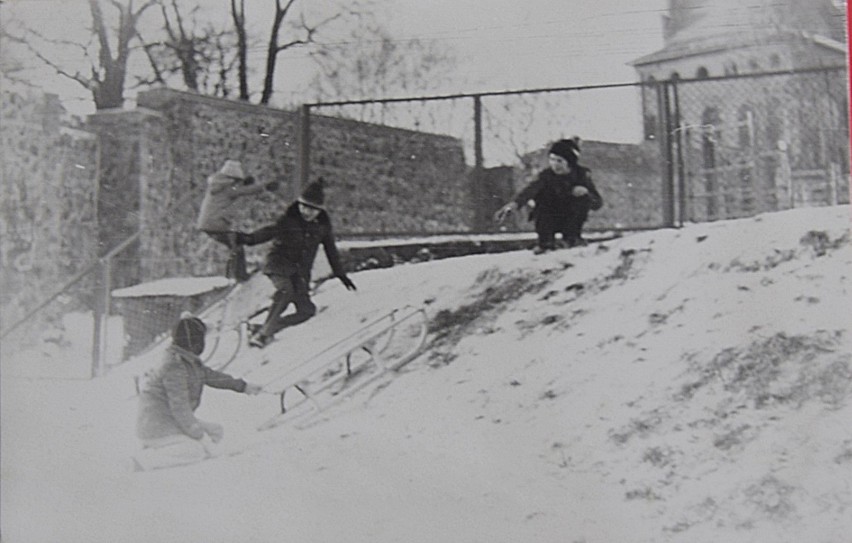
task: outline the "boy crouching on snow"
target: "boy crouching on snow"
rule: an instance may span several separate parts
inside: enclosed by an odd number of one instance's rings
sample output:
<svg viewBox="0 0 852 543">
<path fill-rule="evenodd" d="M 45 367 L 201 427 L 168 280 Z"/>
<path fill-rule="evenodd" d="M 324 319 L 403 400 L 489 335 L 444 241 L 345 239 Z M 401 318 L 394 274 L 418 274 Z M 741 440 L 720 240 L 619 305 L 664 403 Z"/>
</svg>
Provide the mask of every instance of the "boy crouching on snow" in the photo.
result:
<svg viewBox="0 0 852 543">
<path fill-rule="evenodd" d="M 222 425 L 197 419 L 193 413 L 199 406 L 204 385 L 255 395 L 261 391 L 261 387 L 214 370 L 204 365 L 199 356 L 204 350 L 207 327 L 198 317 L 182 316 L 172 332 L 173 341 L 166 352 L 163 364 L 150 379 L 140 394 L 137 428 L 137 435 L 142 443 L 142 450 L 134 456 L 134 468 L 138 471 L 167 467 L 197 462 L 212 456 L 210 442 L 216 443 L 224 437 Z"/>
</svg>

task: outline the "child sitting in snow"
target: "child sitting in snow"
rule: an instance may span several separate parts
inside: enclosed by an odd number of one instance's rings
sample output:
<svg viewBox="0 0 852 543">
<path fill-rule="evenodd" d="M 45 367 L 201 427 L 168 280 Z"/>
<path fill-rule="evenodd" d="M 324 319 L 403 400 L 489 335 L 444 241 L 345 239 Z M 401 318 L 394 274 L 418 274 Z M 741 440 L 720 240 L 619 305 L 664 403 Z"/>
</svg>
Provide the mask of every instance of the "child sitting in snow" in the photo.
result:
<svg viewBox="0 0 852 543">
<path fill-rule="evenodd" d="M 213 456 L 210 442 L 215 443 L 223 439 L 222 425 L 197 419 L 194 414 L 200 403 L 203 387 L 207 386 L 255 395 L 261 391 L 261 387 L 214 370 L 204 365 L 199 356 L 205 348 L 206 325 L 198 318 L 184 314 L 172 332 L 173 341 L 166 352 L 163 364 L 150 379 L 140 394 L 137 428 L 137 435 L 142 443 L 142 450 L 134 457 L 135 469 L 139 471 L 197 462 Z"/>
</svg>

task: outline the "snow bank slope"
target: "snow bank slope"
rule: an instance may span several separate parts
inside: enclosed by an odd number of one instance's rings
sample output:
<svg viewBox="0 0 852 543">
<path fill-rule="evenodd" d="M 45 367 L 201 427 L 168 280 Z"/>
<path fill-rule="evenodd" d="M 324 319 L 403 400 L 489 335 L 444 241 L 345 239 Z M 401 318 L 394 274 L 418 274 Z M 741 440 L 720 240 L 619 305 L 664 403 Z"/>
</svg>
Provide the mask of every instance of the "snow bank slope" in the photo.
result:
<svg viewBox="0 0 852 543">
<path fill-rule="evenodd" d="M 393 307 L 424 304 L 431 318 L 430 350 L 392 379 L 385 380 L 328 411 L 302 430 L 285 425 L 265 433 L 253 429 L 278 408 L 274 396 L 254 398 L 214 390 L 206 393 L 198 416 L 225 423 L 227 436 L 219 458 L 194 466 L 141 474 L 127 473 L 125 459 L 133 448 L 132 426 L 134 411 L 127 376 L 119 372 L 91 384 L 3 380 L 2 520 L 4 541 L 310 541 L 385 542 L 482 541 L 593 542 L 844 541 L 852 530 L 852 384 L 849 206 L 788 212 L 641 234 L 599 245 L 535 256 L 528 252 L 465 257 L 353 274 L 359 290 L 351 294 L 335 282 L 325 283 L 315 298 L 322 311 L 309 322 L 285 332 L 263 355 L 249 351 L 230 368 L 250 379 L 264 379 Z"/>
</svg>

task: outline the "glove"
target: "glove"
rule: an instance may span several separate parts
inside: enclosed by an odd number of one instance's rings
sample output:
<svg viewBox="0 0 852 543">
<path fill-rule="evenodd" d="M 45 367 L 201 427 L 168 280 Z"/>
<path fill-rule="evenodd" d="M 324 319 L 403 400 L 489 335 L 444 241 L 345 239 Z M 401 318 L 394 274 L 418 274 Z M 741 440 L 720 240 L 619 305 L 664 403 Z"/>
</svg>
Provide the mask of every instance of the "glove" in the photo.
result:
<svg viewBox="0 0 852 543">
<path fill-rule="evenodd" d="M 210 436 L 211 440 L 215 443 L 217 443 L 222 439 L 224 435 L 224 431 L 222 426 L 218 423 L 206 422 L 201 423 L 206 434 Z"/>
<path fill-rule="evenodd" d="M 502 207 L 495 213 L 494 218 L 495 222 L 501 223 L 505 221 L 511 213 L 515 212 L 518 208 L 517 204 L 513 201 L 512 201 Z"/>
<path fill-rule="evenodd" d="M 572 188 L 572 195 L 575 197 L 580 197 L 585 196 L 589 194 L 589 190 L 584 186 L 579 185 Z"/>
<path fill-rule="evenodd" d="M 280 184 L 276 181 L 271 181 L 273 182 L 270 182 L 265 185 L 265 189 L 270 192 L 274 192 L 278 190 Z"/>
<path fill-rule="evenodd" d="M 246 386 L 243 392 L 249 395 L 257 395 L 262 392 L 263 386 L 249 383 L 246 383 Z"/>
<path fill-rule="evenodd" d="M 357 289 L 355 285 L 347 276 L 344 275 L 339 277 L 340 280 L 348 290 L 352 291 L 356 291 Z"/>
<path fill-rule="evenodd" d="M 249 243 L 250 239 L 250 235 L 245 233 L 239 232 L 232 232 L 234 243 L 237 245 L 245 245 Z"/>
</svg>

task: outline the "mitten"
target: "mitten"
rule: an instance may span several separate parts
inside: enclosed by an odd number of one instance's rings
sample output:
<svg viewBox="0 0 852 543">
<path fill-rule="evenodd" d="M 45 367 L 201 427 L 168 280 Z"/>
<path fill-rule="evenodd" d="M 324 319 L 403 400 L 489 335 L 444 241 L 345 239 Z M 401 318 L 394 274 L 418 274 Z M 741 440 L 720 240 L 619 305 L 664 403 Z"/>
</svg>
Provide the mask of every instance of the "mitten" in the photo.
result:
<svg viewBox="0 0 852 543">
<path fill-rule="evenodd" d="M 515 212 L 518 208 L 517 204 L 513 201 L 512 201 L 502 207 L 495 213 L 494 218 L 495 221 L 501 223 L 505 221 L 511 213 Z"/>
<path fill-rule="evenodd" d="M 347 276 L 344 275 L 339 277 L 340 280 L 345 286 L 348 290 L 353 291 L 357 290 L 357 289 L 355 285 Z"/>
<path fill-rule="evenodd" d="M 219 442 L 223 438 L 224 434 L 224 429 L 220 424 L 211 422 L 201 422 L 203 428 L 205 433 L 210 436 L 211 440 L 215 443 Z"/>
<path fill-rule="evenodd" d="M 250 383 L 246 383 L 246 386 L 243 392 L 249 395 L 256 395 L 261 393 L 264 388 L 260 385 Z"/>
</svg>

